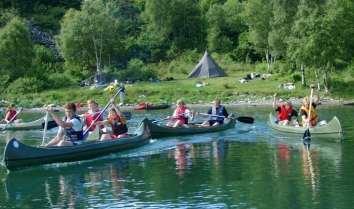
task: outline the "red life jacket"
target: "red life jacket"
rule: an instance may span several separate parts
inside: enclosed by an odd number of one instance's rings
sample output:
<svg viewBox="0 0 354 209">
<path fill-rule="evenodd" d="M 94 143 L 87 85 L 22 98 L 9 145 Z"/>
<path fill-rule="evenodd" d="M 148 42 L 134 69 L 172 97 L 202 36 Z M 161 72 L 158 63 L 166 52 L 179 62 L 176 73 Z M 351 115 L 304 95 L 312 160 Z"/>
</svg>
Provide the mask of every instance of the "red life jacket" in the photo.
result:
<svg viewBox="0 0 354 209">
<path fill-rule="evenodd" d="M 6 118 L 5 119 L 11 122 L 17 119 L 17 117 L 13 117 L 18 113 L 16 112 L 18 111 L 14 110 L 11 109 L 7 111 L 6 115 L 9 113 L 8 117 Z"/>
<path fill-rule="evenodd" d="M 187 109 L 187 107 L 185 106 L 179 106 L 181 107 L 177 107 L 173 115 L 174 117 L 174 119 L 183 121 L 184 124 L 187 124 L 187 119 L 185 115 L 184 115 Z"/>
<path fill-rule="evenodd" d="M 118 114 L 117 116 L 109 117 L 108 119 L 110 126 L 111 124 L 112 131 L 115 136 L 117 136 L 121 134 L 127 133 L 128 131 L 127 125 L 126 124 Z"/>
<path fill-rule="evenodd" d="M 279 106 L 280 110 L 278 114 L 278 119 L 279 121 L 288 120 L 289 118 L 289 114 L 290 116 L 292 112 L 292 108 L 291 107 L 288 109 L 285 108 L 285 105 L 281 105 L 283 106 Z"/>
<path fill-rule="evenodd" d="M 94 121 L 99 116 L 100 112 L 97 112 L 93 113 L 85 113 L 85 121 L 86 127 L 89 127 Z M 94 131 L 96 127 L 95 125 L 94 126 L 90 126 L 92 127 L 88 130 L 90 131 Z M 102 121 L 102 117 L 99 117 L 101 118 L 97 119 L 97 121 Z"/>
</svg>

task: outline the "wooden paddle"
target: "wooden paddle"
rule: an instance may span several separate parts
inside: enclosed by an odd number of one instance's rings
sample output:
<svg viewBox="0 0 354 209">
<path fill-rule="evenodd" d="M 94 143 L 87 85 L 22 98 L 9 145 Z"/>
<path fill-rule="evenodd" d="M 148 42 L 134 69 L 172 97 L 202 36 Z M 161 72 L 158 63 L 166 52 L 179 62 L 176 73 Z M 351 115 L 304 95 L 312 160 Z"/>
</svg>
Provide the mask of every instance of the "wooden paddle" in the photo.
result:
<svg viewBox="0 0 354 209">
<path fill-rule="evenodd" d="M 240 121 L 239 122 L 251 124 L 254 123 L 254 118 L 245 116 L 239 116 L 241 117 L 237 117 L 236 120 Z M 197 113 L 200 115 L 208 116 L 213 117 L 226 118 L 225 116 L 213 115 L 214 114 L 201 113 Z"/>
<path fill-rule="evenodd" d="M 122 91 L 122 88 L 119 88 L 117 92 L 113 95 L 105 107 L 101 110 L 99 114 L 86 130 L 84 131 L 83 136 L 85 137 L 88 133 L 90 129 L 97 121 L 102 115 L 111 104 L 111 100 L 112 102 L 118 94 Z"/>
<path fill-rule="evenodd" d="M 303 136 L 303 140 L 305 144 L 306 141 L 306 143 L 310 141 L 311 141 L 311 135 L 310 131 L 309 127 L 310 129 L 311 118 L 312 104 L 312 100 L 314 88 L 315 87 L 311 85 L 311 89 L 309 101 L 308 100 L 309 104 L 309 110 L 308 117 L 307 128 L 304 133 Z"/>
</svg>

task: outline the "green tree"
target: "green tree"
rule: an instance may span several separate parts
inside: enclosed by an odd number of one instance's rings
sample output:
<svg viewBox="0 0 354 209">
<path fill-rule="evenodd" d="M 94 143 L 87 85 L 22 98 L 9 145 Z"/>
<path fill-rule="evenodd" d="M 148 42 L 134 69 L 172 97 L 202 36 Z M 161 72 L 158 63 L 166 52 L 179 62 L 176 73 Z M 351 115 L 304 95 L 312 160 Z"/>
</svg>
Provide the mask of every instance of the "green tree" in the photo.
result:
<svg viewBox="0 0 354 209">
<path fill-rule="evenodd" d="M 270 30 L 270 23 L 272 19 L 272 6 L 270 0 L 248 0 L 245 5 L 245 19 L 249 28 L 249 38 L 250 42 L 254 45 L 256 50 L 260 53 L 264 53 L 268 66 L 268 71 L 270 68 L 271 60 L 270 47 L 268 42 L 268 38 Z"/>
<path fill-rule="evenodd" d="M 113 1 L 104 2 L 100 0 L 90 0 L 83 3 L 80 11 L 70 9 L 65 15 L 62 21 L 60 33 L 58 37 L 58 41 L 61 52 L 65 60 L 66 64 L 72 67 L 77 67 L 76 73 L 80 75 L 83 71 L 91 71 L 94 69 L 100 72 L 103 66 L 114 64 L 117 57 L 124 53 L 122 44 L 120 23 L 113 15 L 113 11 L 117 8 Z"/>
<path fill-rule="evenodd" d="M 33 44 L 30 38 L 30 33 L 27 25 L 23 19 L 15 17 L 6 24 L 7 25 L 0 30 L 0 73 L 9 76 L 9 82 L 20 76 L 25 75 L 29 75 L 31 72 L 31 65 L 34 54 L 33 51 Z"/>
<path fill-rule="evenodd" d="M 149 49 L 150 56 L 153 61 L 163 59 L 167 55 L 173 57 L 186 49 L 190 49 L 199 48 L 204 39 L 202 31 L 202 21 L 199 7 L 194 0 L 178 0 L 174 1 L 166 0 L 156 0 L 154 1 L 147 1 L 145 7 L 143 14 L 143 18 L 145 25 L 141 38 L 142 45 Z"/>
<path fill-rule="evenodd" d="M 294 19 L 297 10 L 298 4 L 298 0 L 272 0 L 272 18 L 270 23 L 271 29 L 269 33 L 268 39 L 270 50 L 274 60 L 278 57 L 286 57 L 287 43 L 288 35 L 290 34 Z"/>
<path fill-rule="evenodd" d="M 246 30 L 246 26 L 243 24 L 241 14 L 242 9 L 242 5 L 237 1 L 229 0 L 222 5 L 218 4 L 214 4 L 209 10 L 206 16 L 207 18 L 208 26 L 207 33 L 208 49 L 212 51 L 222 52 L 225 53 L 230 52 L 238 46 L 238 40 L 241 33 Z"/>
</svg>

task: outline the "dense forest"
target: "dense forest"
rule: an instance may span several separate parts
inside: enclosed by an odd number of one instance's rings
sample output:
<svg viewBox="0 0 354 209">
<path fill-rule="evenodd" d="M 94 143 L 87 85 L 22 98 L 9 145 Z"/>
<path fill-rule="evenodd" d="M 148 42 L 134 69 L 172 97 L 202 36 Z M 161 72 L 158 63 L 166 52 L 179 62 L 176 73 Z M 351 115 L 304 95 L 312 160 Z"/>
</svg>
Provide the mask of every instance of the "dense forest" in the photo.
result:
<svg viewBox="0 0 354 209">
<path fill-rule="evenodd" d="M 81 80 L 93 75 L 97 71 L 112 73 L 123 79 L 145 80 L 157 76 L 156 72 L 147 66 L 152 63 L 169 62 L 182 57 L 186 58 L 196 52 L 202 54 L 204 50 L 232 59 L 232 61 L 242 63 L 266 63 L 268 72 L 274 72 L 298 75 L 303 84 L 306 85 L 305 74 L 311 70 L 318 82 L 327 92 L 336 81 L 330 78 L 336 75 L 354 78 L 354 2 L 350 0 L 172 0 L 54 0 L 1 0 L 0 5 L 0 86 L 1 92 L 14 93 L 36 92 L 48 89 L 77 84 Z"/>
</svg>

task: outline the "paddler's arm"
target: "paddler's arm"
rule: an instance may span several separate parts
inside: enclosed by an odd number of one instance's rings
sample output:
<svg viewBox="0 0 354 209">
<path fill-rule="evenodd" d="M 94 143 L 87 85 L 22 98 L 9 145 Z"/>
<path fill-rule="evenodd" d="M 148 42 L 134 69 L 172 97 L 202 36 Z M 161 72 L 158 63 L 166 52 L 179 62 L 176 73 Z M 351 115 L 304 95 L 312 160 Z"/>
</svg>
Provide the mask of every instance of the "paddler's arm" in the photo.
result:
<svg viewBox="0 0 354 209">
<path fill-rule="evenodd" d="M 59 126 L 63 128 L 70 128 L 74 125 L 70 122 L 64 122 L 63 120 L 53 113 L 53 109 L 54 108 L 51 107 L 47 108 L 47 110 L 48 112 L 52 118 L 58 125 Z"/>
</svg>

